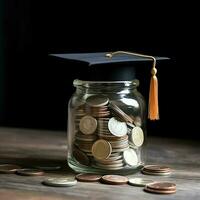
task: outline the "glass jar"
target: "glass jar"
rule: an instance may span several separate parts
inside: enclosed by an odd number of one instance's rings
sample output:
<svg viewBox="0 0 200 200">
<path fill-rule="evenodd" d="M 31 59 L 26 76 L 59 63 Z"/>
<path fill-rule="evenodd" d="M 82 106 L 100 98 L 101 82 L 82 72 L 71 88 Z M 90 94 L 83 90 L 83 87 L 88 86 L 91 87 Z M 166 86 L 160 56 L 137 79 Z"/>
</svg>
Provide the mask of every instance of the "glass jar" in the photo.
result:
<svg viewBox="0 0 200 200">
<path fill-rule="evenodd" d="M 76 90 L 69 102 L 68 107 L 68 165 L 75 171 L 80 173 L 121 174 L 127 174 L 136 172 L 144 165 L 145 159 L 145 151 L 146 131 L 145 127 L 146 121 L 146 106 L 143 96 L 138 92 L 137 88 L 139 85 L 139 80 L 127 81 L 112 81 L 103 82 L 74 80 L 73 84 Z"/>
</svg>

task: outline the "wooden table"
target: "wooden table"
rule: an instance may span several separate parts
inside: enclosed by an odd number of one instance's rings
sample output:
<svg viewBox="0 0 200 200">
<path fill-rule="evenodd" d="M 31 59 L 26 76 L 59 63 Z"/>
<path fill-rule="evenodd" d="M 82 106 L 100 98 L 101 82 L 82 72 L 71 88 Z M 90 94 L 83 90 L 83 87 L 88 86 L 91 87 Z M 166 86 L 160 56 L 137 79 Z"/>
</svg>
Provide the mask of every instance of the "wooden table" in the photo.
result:
<svg viewBox="0 0 200 200">
<path fill-rule="evenodd" d="M 0 199 L 33 200 L 69 200 L 88 199 L 102 200 L 111 199 L 116 200 L 121 199 L 125 200 L 129 199 L 134 200 L 138 200 L 142 199 L 147 200 L 165 199 L 188 200 L 200 199 L 200 148 L 199 141 L 194 141 L 148 137 L 148 143 L 147 164 L 163 164 L 171 166 L 175 171 L 168 177 L 153 176 L 143 175 L 139 173 L 129 176 L 132 177 L 147 177 L 156 180 L 170 181 L 177 184 L 177 191 L 175 194 L 167 195 L 162 195 L 147 193 L 143 191 L 143 188 L 126 185 L 120 186 L 100 184 L 101 183 L 86 183 L 78 182 L 77 186 L 60 188 L 56 187 L 50 187 L 42 185 L 41 181 L 48 177 L 57 176 L 63 177 L 73 173 L 68 167 L 64 170 L 57 172 L 46 173 L 45 176 L 32 177 L 28 177 L 11 174 L 0 174 Z M 48 163 L 65 166 L 66 164 L 66 154 L 67 150 L 66 141 L 66 132 L 30 130 L 22 129 L 0 128 L 0 163 L 17 163 L 28 167 Z"/>
</svg>

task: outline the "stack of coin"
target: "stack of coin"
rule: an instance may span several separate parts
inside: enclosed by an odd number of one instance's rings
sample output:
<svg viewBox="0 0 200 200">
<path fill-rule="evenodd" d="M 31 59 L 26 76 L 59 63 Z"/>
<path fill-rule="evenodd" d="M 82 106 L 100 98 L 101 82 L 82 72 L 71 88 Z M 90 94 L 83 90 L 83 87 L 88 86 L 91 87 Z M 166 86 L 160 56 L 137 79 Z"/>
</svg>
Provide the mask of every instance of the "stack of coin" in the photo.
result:
<svg viewBox="0 0 200 200">
<path fill-rule="evenodd" d="M 141 147 L 144 141 L 144 137 L 142 129 L 134 123 L 135 118 L 127 114 L 120 108 L 114 103 L 109 100 L 107 96 L 101 95 L 92 95 L 87 98 L 85 104 L 79 106 L 75 112 L 75 127 L 74 148 L 73 155 L 76 160 L 82 164 L 86 165 L 90 165 L 94 167 L 103 169 L 108 170 L 117 170 L 122 169 L 127 166 L 128 167 L 133 167 L 137 166 L 140 162 L 140 157 L 137 150 L 140 146 Z"/>
<path fill-rule="evenodd" d="M 176 192 L 176 184 L 168 182 L 157 182 L 153 183 L 150 183 L 145 186 L 144 190 L 148 192 L 162 194 L 171 194 Z"/>
<path fill-rule="evenodd" d="M 126 143 L 126 141 L 128 137 L 126 138 L 122 138 L 124 139 L 123 143 L 121 140 L 116 141 L 114 140 L 109 140 L 109 138 L 106 139 L 108 140 L 102 139 L 100 139 L 95 142 L 92 147 L 92 153 L 95 161 L 94 164 L 95 167 L 108 170 L 118 170 L 123 168 L 125 164 L 124 161 L 122 153 L 123 149 L 128 148 L 128 140 Z"/>
<path fill-rule="evenodd" d="M 171 168 L 167 167 L 168 166 L 153 165 L 147 165 L 143 167 L 142 172 L 143 173 L 149 175 L 158 175 L 162 176 L 163 174 L 163 176 L 168 175 L 170 175 L 172 171 Z"/>
<path fill-rule="evenodd" d="M 76 133 L 75 138 L 76 139 L 75 143 L 78 147 L 78 148 L 84 152 L 89 153 L 91 153 L 91 149 L 94 141 L 97 139 L 96 134 L 97 124 L 97 120 L 93 117 L 89 115 L 85 115 L 87 116 L 82 117 L 79 124 L 79 132 Z"/>
</svg>

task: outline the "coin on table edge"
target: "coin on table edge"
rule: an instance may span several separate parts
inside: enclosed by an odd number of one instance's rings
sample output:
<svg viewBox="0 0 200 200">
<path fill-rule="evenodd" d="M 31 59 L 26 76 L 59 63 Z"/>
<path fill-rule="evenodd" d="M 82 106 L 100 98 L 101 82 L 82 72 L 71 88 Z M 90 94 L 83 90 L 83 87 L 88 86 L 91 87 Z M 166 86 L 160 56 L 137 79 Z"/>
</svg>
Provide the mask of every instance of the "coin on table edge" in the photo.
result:
<svg viewBox="0 0 200 200">
<path fill-rule="evenodd" d="M 144 135 L 143 130 L 139 127 L 134 127 L 132 130 L 131 139 L 134 145 L 136 145 L 138 147 L 142 146 L 142 145 L 144 141 Z"/>
<path fill-rule="evenodd" d="M 42 183 L 45 185 L 59 187 L 68 187 L 73 186 L 77 184 L 77 180 L 73 178 L 50 178 L 48 179 L 43 181 Z"/>
<path fill-rule="evenodd" d="M 127 164 L 130 166 L 136 166 L 138 163 L 138 158 L 136 152 L 132 149 L 128 148 L 130 149 L 125 150 L 123 153 L 124 160 L 126 163 Z"/>
<path fill-rule="evenodd" d="M 0 173 L 9 174 L 14 173 L 19 169 L 21 169 L 21 167 L 17 165 L 13 164 L 0 164 Z"/>
<path fill-rule="evenodd" d="M 88 105 L 92 107 L 99 107 L 107 105 L 109 101 L 109 98 L 103 95 L 95 95 L 88 97 L 86 100 L 87 105 Z"/>
<path fill-rule="evenodd" d="M 176 188 L 176 184 L 169 182 L 153 182 L 155 183 L 150 183 L 145 186 L 148 188 L 158 190 L 175 190 Z"/>
<path fill-rule="evenodd" d="M 32 169 L 26 168 L 28 169 L 20 169 L 15 172 L 19 175 L 30 176 L 40 176 L 44 175 L 44 171 L 36 169 Z"/>
<path fill-rule="evenodd" d="M 35 168 L 46 171 L 54 171 L 62 169 L 61 168 L 61 166 L 59 165 L 38 165 L 33 167 L 35 167 Z"/>
<path fill-rule="evenodd" d="M 126 184 L 128 182 L 128 178 L 124 176 L 116 175 L 105 175 L 104 176 L 103 175 L 101 179 L 104 183 L 116 185 Z"/>
<path fill-rule="evenodd" d="M 76 179 L 79 181 L 84 182 L 96 182 L 100 180 L 102 176 L 98 174 L 86 173 L 82 173 L 84 174 L 80 174 L 76 175 Z"/>
<path fill-rule="evenodd" d="M 88 134 L 93 134 L 95 131 L 97 127 L 97 120 L 91 116 L 87 115 L 83 117 L 80 121 L 79 126 L 80 130 L 82 133 L 87 135 Z"/>
<path fill-rule="evenodd" d="M 134 186 L 143 187 L 150 183 L 153 183 L 154 181 L 149 179 L 139 178 L 130 178 L 128 182 L 129 184 Z"/>
<path fill-rule="evenodd" d="M 171 168 L 163 165 L 146 165 L 142 168 L 145 170 L 151 171 L 154 172 L 154 171 L 159 172 L 167 172 L 171 171 Z"/>
<path fill-rule="evenodd" d="M 146 186 L 145 185 L 144 191 L 158 194 L 171 194 L 176 193 L 176 189 L 174 190 L 158 190 L 149 188 Z"/>
<path fill-rule="evenodd" d="M 122 137 L 126 135 L 127 133 L 127 126 L 125 122 L 122 122 L 118 121 L 113 117 L 109 120 L 108 124 L 108 128 L 110 132 L 114 135 L 118 137 Z"/>
<path fill-rule="evenodd" d="M 93 145 L 92 148 L 92 153 L 94 157 L 101 160 L 102 159 L 106 159 L 110 157 L 108 156 L 110 156 L 112 152 L 112 148 L 111 144 L 107 141 L 102 139 L 97 140 Z"/>
</svg>

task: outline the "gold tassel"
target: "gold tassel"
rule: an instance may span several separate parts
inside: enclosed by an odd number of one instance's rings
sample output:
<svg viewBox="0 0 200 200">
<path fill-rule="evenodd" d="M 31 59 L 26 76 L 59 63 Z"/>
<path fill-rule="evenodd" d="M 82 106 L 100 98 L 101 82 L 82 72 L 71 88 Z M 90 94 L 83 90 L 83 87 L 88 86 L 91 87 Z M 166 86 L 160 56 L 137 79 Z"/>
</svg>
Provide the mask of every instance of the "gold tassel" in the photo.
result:
<svg viewBox="0 0 200 200">
<path fill-rule="evenodd" d="M 158 98 L 158 80 L 156 76 L 157 70 L 154 65 L 151 71 L 152 76 L 150 82 L 149 100 L 149 105 L 148 118 L 151 120 L 157 120 L 159 119 L 159 115 Z"/>
</svg>

